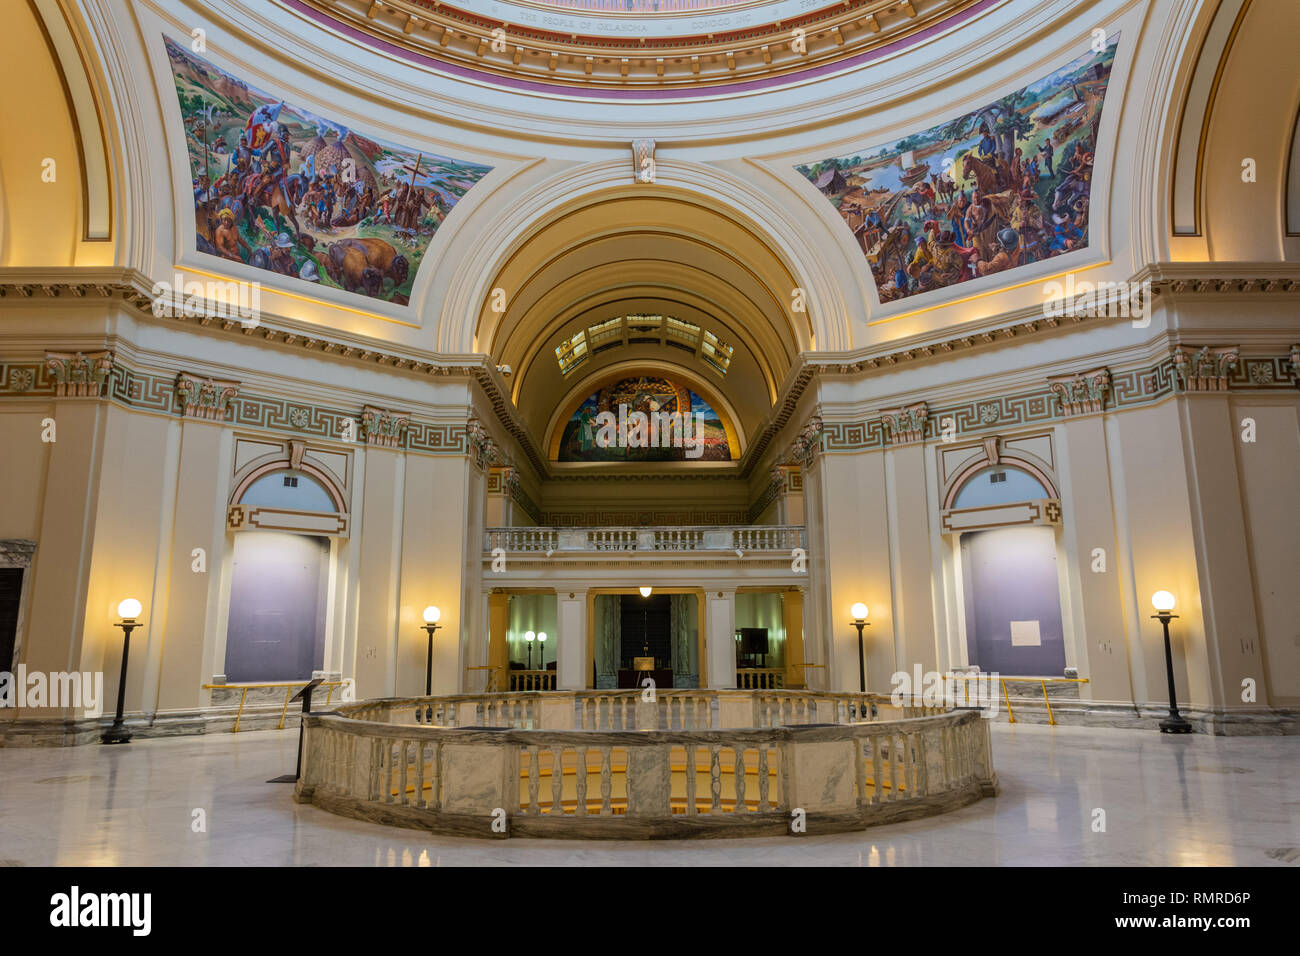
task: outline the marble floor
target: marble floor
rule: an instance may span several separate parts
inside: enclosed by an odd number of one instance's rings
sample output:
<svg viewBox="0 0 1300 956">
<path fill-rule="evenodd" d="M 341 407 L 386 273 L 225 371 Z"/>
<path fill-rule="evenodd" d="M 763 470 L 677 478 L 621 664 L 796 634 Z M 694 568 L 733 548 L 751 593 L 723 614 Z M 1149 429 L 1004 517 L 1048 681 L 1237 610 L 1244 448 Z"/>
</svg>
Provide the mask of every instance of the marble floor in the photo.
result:
<svg viewBox="0 0 1300 956">
<path fill-rule="evenodd" d="M 642 843 L 451 839 L 344 819 L 291 801 L 291 785 L 265 782 L 295 767 L 296 730 L 136 741 L 127 747 L 0 749 L 0 865 L 305 865 L 834 865 L 1300 865 L 1300 737 L 1172 737 L 1144 731 L 994 724 L 993 741 L 1001 795 L 943 816 L 836 836 Z M 1105 812 L 1103 833 L 1094 830 L 1097 809 Z M 207 832 L 191 825 L 201 809 Z"/>
</svg>

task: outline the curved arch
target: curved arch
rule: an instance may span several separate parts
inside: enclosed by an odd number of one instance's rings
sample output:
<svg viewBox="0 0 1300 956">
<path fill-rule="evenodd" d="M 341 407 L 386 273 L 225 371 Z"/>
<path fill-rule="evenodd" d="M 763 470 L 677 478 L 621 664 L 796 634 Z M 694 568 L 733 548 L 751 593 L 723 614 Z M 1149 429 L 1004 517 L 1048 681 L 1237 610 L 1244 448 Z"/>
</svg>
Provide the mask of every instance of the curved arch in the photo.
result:
<svg viewBox="0 0 1300 956">
<path fill-rule="evenodd" d="M 537 184 L 512 199 L 514 207 L 536 211 L 526 219 L 500 215 L 476 237 L 461 260 L 462 265 L 450 280 L 439 321 L 440 347 L 449 351 L 488 350 L 485 343 L 493 340 L 500 315 L 492 313 L 491 291 L 500 287 L 510 265 L 556 223 L 600 204 L 614 224 L 618 203 L 626 200 L 669 199 L 714 219 L 718 226 L 708 231 L 718 249 L 721 235 L 746 240 L 764 251 L 772 270 L 782 273 L 780 281 L 768 283 L 773 305 L 779 307 L 796 351 L 817 348 L 847 348 L 850 341 L 847 306 L 837 282 L 801 222 L 792 212 L 751 189 L 745 181 L 712 166 L 665 160 L 657 164 L 655 184 L 631 184 L 627 163 L 608 161 L 568 169 Z M 804 289 L 808 312 L 795 323 L 790 322 L 787 306 L 794 288 Z M 606 225 L 606 234 L 627 231 Z M 719 196 L 728 196 L 732 202 L 719 201 Z"/>
<path fill-rule="evenodd" d="M 1026 458 L 1002 451 L 995 464 L 986 457 L 981 457 L 964 467 L 951 481 L 941 507 L 944 511 L 953 508 L 955 500 L 963 487 L 974 475 L 992 466 L 1006 466 L 1023 470 L 1036 479 L 1047 491 L 1050 498 L 1060 498 L 1059 489 L 1052 478 L 1045 470 Z"/>
<path fill-rule="evenodd" d="M 337 513 L 343 514 L 347 513 L 346 499 L 341 489 L 330 475 L 323 470 L 306 461 L 299 462 L 295 467 L 288 457 L 281 457 L 254 467 L 237 483 L 228 500 L 228 505 L 239 504 L 250 486 L 258 479 L 272 472 L 286 470 L 298 471 L 309 476 L 321 484 L 333 502 Z"/>
<path fill-rule="evenodd" d="M 703 382 L 692 371 L 670 362 L 650 362 L 633 360 L 603 368 L 577 382 L 570 388 L 549 419 L 545 435 L 548 461 L 555 462 L 564 428 L 583 401 L 604 386 L 637 373 L 661 374 L 665 377 L 678 380 L 705 399 L 719 414 L 727 436 L 732 460 L 737 461 L 743 456 L 745 435 L 740 431 L 741 425 L 730 402 L 713 387 Z"/>
</svg>

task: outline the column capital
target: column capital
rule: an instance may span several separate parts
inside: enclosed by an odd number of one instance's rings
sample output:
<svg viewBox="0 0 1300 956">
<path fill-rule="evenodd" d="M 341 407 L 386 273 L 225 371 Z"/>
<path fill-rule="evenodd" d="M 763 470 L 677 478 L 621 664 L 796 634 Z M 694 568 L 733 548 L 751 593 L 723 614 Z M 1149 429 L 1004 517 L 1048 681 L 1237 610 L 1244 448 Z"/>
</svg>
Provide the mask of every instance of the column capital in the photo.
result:
<svg viewBox="0 0 1300 956">
<path fill-rule="evenodd" d="M 1062 413 L 1067 417 L 1103 411 L 1110 391 L 1111 376 L 1108 367 L 1101 367 L 1090 371 L 1049 377 L 1047 381 L 1051 390 L 1057 396 Z"/>
<path fill-rule="evenodd" d="M 59 397 L 99 397 L 114 365 L 114 353 L 108 350 L 86 352 L 67 352 L 45 351 L 45 365 L 55 378 L 55 395 Z"/>
<path fill-rule="evenodd" d="M 1239 346 L 1207 346 L 1179 345 L 1174 348 L 1173 357 L 1176 389 L 1181 392 L 1227 391 L 1232 373 L 1239 361 Z"/>
<path fill-rule="evenodd" d="M 176 396 L 182 404 L 182 416 L 217 422 L 224 421 L 228 414 L 231 401 L 237 396 L 240 386 L 239 382 L 219 380 L 180 372 L 175 383 Z"/>
<path fill-rule="evenodd" d="M 392 448 L 404 447 L 409 421 L 409 413 L 388 410 L 368 405 L 363 407 L 361 418 L 361 435 L 366 444 Z"/>
<path fill-rule="evenodd" d="M 928 419 L 928 404 L 924 401 L 901 407 L 881 410 L 880 419 L 884 426 L 888 442 L 893 445 L 923 441 L 925 426 Z"/>
</svg>

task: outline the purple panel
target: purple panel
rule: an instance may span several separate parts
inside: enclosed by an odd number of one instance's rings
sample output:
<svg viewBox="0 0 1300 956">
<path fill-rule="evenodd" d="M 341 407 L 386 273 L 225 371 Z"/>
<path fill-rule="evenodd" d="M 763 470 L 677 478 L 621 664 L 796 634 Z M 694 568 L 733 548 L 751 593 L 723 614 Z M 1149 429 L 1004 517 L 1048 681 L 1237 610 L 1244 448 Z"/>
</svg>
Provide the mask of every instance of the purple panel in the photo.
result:
<svg viewBox="0 0 1300 956">
<path fill-rule="evenodd" d="M 322 537 L 264 532 L 244 532 L 235 538 L 225 671 L 229 682 L 248 682 L 305 679 L 323 666 L 325 599 L 329 541 Z"/>
<path fill-rule="evenodd" d="M 989 530 L 964 534 L 961 543 L 969 661 L 984 670 L 1009 675 L 1062 676 L 1065 665 L 1065 658 L 1054 533 L 1050 528 L 1030 527 Z M 1038 621 L 1041 646 L 1012 646 L 1012 621 Z"/>
</svg>

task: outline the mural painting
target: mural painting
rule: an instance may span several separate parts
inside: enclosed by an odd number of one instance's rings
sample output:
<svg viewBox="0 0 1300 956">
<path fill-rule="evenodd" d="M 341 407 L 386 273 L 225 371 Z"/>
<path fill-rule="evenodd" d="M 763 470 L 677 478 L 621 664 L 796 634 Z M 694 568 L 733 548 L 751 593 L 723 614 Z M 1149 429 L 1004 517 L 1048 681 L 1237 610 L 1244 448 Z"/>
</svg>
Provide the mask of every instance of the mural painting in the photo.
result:
<svg viewBox="0 0 1300 956">
<path fill-rule="evenodd" d="M 454 206 L 492 167 L 405 148 L 363 134 L 256 89 L 164 37 L 183 121 L 193 189 L 197 251 L 302 280 L 406 306 L 422 259 L 434 234 Z"/>
<path fill-rule="evenodd" d="M 869 264 L 882 303 L 905 298 L 1085 248 L 1089 240 L 1089 204 L 1100 117 L 1119 39 L 1116 33 L 1101 52 L 1089 52 L 1041 80 L 943 124 L 878 147 L 796 168 L 831 201 L 850 229 Z"/>
<path fill-rule="evenodd" d="M 637 375 L 613 382 L 584 399 L 564 426 L 552 459 L 563 462 L 730 461 L 736 456 L 722 418 L 707 401 L 685 386 L 663 378 Z"/>
</svg>

